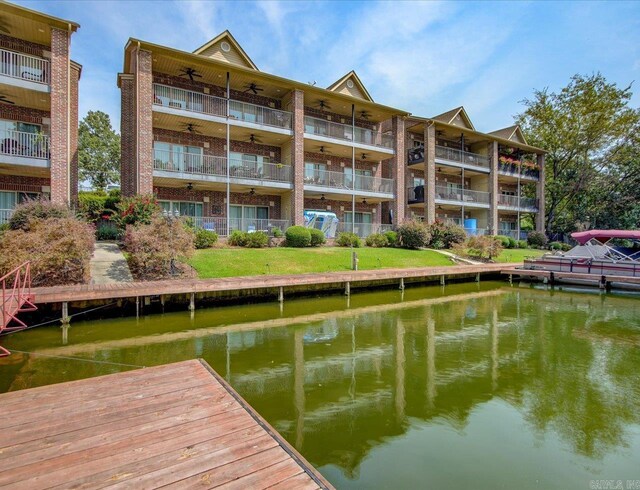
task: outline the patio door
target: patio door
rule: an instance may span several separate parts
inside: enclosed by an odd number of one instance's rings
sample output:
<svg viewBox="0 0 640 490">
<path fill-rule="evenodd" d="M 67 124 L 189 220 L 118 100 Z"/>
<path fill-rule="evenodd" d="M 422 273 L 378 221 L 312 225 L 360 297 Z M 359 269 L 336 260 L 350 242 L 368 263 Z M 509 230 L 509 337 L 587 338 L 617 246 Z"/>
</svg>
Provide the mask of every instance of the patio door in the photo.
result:
<svg viewBox="0 0 640 490">
<path fill-rule="evenodd" d="M 240 230 L 250 232 L 264 230 L 268 230 L 269 208 L 265 206 L 256 206 L 230 205 L 230 221 L 229 226 L 231 230 Z"/>
<path fill-rule="evenodd" d="M 11 216 L 12 212 L 15 207 L 17 202 L 16 193 L 14 192 L 4 192 L 0 191 L 0 225 L 8 222 Z"/>
</svg>

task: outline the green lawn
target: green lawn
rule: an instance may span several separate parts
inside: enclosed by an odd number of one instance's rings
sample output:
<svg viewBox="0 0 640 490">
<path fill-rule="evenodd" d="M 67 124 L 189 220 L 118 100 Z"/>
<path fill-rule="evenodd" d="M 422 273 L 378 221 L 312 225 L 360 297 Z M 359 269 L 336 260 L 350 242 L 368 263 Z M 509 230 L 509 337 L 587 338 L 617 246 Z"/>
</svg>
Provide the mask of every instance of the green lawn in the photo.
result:
<svg viewBox="0 0 640 490">
<path fill-rule="evenodd" d="M 548 252 L 547 250 L 527 249 L 504 249 L 496 259 L 496 262 L 501 262 L 505 263 L 514 262 L 522 262 L 525 258 L 534 257 L 538 257 Z"/>
<path fill-rule="evenodd" d="M 279 247 L 281 248 L 249 249 L 234 248 L 226 249 L 212 249 L 198 250 L 188 263 L 197 271 L 199 278 L 208 278 L 271 274 L 288 274 L 339 271 L 347 271 L 351 269 L 351 252 L 350 248 L 332 247 L 310 248 L 300 249 Z M 355 250 L 359 258 L 359 270 L 366 270 L 384 268 L 440 266 L 453 265 L 449 258 L 436 252 L 385 248 L 360 248 Z"/>
</svg>

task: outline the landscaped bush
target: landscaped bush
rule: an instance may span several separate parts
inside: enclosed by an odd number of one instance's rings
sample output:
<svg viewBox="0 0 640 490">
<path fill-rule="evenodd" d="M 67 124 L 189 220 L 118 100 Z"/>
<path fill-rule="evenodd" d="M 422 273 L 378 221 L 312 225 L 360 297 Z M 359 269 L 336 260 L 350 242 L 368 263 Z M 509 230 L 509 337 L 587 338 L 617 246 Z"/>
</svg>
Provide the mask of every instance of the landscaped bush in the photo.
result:
<svg viewBox="0 0 640 490">
<path fill-rule="evenodd" d="M 239 230 L 234 230 L 228 238 L 228 244 L 234 246 L 238 246 L 243 247 L 247 245 L 249 238 L 249 233 Z"/>
<path fill-rule="evenodd" d="M 496 238 L 500 241 L 503 248 L 510 249 L 516 248 L 517 244 L 517 241 L 513 238 L 508 236 L 502 235 L 498 235 L 494 237 Z"/>
<path fill-rule="evenodd" d="M 31 262 L 32 286 L 50 286 L 83 283 L 88 281 L 90 273 L 90 262 L 94 245 L 94 226 L 73 217 L 53 217 L 45 219 L 38 219 L 25 213 L 20 223 L 27 226 L 7 231 L 0 237 L 0 277 L 27 261 Z"/>
<path fill-rule="evenodd" d="M 119 240 L 122 236 L 122 231 L 112 222 L 108 221 L 96 224 L 96 230 L 95 234 L 98 241 L 111 240 Z"/>
<path fill-rule="evenodd" d="M 531 231 L 528 235 L 527 242 L 530 246 L 540 248 L 544 247 L 547 244 L 548 240 L 544 232 L 536 231 Z"/>
<path fill-rule="evenodd" d="M 527 244 L 526 240 L 518 240 L 516 243 L 517 248 L 521 249 L 525 249 L 527 248 Z"/>
<path fill-rule="evenodd" d="M 291 226 L 285 231 L 286 243 L 287 247 L 294 247 L 298 248 L 307 247 L 311 245 L 311 233 L 309 229 L 303 226 Z"/>
<path fill-rule="evenodd" d="M 101 219 L 108 219 L 115 215 L 117 211 L 117 207 L 120 202 L 120 191 L 115 190 L 108 193 L 101 191 L 83 191 L 78 193 L 78 212 L 85 217 L 86 221 L 95 222 Z"/>
<path fill-rule="evenodd" d="M 434 249 L 449 248 L 453 247 L 456 244 L 464 242 L 467 238 L 465 229 L 453 223 L 444 222 L 440 220 L 437 220 L 427 227 L 431 237 L 427 246 Z"/>
<path fill-rule="evenodd" d="M 245 246 L 249 248 L 265 248 L 268 244 L 269 238 L 266 232 L 261 231 L 257 231 L 252 233 L 248 233 L 247 241 Z"/>
<path fill-rule="evenodd" d="M 548 245 L 549 249 L 555 251 L 567 251 L 571 249 L 571 245 L 562 242 L 554 241 L 555 242 L 550 242 Z"/>
<path fill-rule="evenodd" d="M 195 231 L 194 244 L 196 249 L 205 249 L 210 247 L 217 242 L 218 236 L 215 232 L 201 228 L 197 228 Z"/>
<path fill-rule="evenodd" d="M 12 216 L 9 222 L 9 227 L 13 230 L 21 229 L 26 231 L 29 230 L 31 222 L 37 222 L 52 218 L 74 218 L 74 214 L 67 206 L 53 203 L 49 200 L 44 198 L 40 199 L 29 200 L 16 207 Z"/>
<path fill-rule="evenodd" d="M 397 245 L 398 240 L 398 236 L 397 232 L 393 231 L 386 231 L 384 234 L 387 240 L 388 244 L 387 246 L 392 247 L 396 247 Z"/>
<path fill-rule="evenodd" d="M 426 227 L 421 222 L 415 221 L 409 221 L 399 226 L 397 231 L 398 235 L 398 243 L 400 247 L 410 249 L 418 249 L 426 246 L 431 242 L 431 237 Z"/>
<path fill-rule="evenodd" d="M 280 228 L 276 227 L 275 227 L 273 228 L 272 228 L 271 232 L 274 238 L 281 238 L 285 235 L 284 234 Z"/>
<path fill-rule="evenodd" d="M 361 242 L 359 238 L 355 233 L 349 232 L 340 232 L 337 236 L 335 241 L 336 245 L 343 247 L 351 247 L 358 248 L 361 246 Z"/>
<path fill-rule="evenodd" d="M 500 254 L 503 249 L 502 242 L 498 237 L 481 235 L 479 236 L 471 236 L 465 243 L 457 244 L 454 248 L 458 254 L 465 255 L 482 260 L 491 260 Z"/>
<path fill-rule="evenodd" d="M 179 220 L 170 220 L 158 215 L 154 215 L 149 224 L 138 224 L 138 226 L 127 226 L 124 240 L 125 248 L 129 254 L 128 260 L 131 271 L 137 279 L 147 280 L 168 278 L 182 275 L 190 269 L 180 261 L 190 257 L 194 250 L 194 233 L 183 225 Z"/>
<path fill-rule="evenodd" d="M 128 225 L 150 224 L 154 216 L 161 213 L 161 209 L 153 195 L 147 195 L 145 196 L 138 196 L 127 198 L 121 201 L 118 207 L 118 212 L 115 217 L 116 222 L 123 229 Z"/>
<path fill-rule="evenodd" d="M 310 228 L 311 241 L 310 246 L 315 247 L 320 246 L 326 243 L 326 238 L 324 234 L 321 230 L 313 228 Z"/>
<path fill-rule="evenodd" d="M 384 234 L 374 233 L 367 237 L 365 242 L 368 247 L 372 247 L 377 248 L 387 247 L 389 243 L 387 238 Z"/>
</svg>

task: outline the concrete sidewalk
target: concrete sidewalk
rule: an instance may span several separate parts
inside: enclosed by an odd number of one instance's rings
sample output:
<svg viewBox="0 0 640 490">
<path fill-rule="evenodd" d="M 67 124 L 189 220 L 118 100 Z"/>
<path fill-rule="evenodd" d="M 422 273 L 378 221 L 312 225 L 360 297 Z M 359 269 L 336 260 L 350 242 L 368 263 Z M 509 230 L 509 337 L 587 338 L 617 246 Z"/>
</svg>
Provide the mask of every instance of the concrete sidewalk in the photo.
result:
<svg viewBox="0 0 640 490">
<path fill-rule="evenodd" d="M 115 242 L 96 242 L 93 256 L 90 263 L 91 273 L 91 284 L 112 284 L 133 282 L 133 278 L 130 271 L 126 259 Z"/>
</svg>

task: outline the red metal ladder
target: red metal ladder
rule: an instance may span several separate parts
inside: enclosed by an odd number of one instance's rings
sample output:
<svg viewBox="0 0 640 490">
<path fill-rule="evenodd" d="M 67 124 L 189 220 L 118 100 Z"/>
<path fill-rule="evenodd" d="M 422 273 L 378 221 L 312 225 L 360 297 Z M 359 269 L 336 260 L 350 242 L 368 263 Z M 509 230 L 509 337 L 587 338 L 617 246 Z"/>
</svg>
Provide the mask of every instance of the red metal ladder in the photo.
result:
<svg viewBox="0 0 640 490">
<path fill-rule="evenodd" d="M 0 330 L 0 334 L 26 329 L 27 325 L 17 317 L 18 314 L 37 310 L 31 290 L 31 277 L 30 262 L 27 261 L 0 278 L 1 296 L 0 312 L 1 316 Z M 0 345 L 0 357 L 8 356 L 11 353 L 5 348 Z"/>
</svg>

